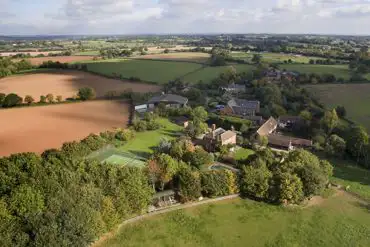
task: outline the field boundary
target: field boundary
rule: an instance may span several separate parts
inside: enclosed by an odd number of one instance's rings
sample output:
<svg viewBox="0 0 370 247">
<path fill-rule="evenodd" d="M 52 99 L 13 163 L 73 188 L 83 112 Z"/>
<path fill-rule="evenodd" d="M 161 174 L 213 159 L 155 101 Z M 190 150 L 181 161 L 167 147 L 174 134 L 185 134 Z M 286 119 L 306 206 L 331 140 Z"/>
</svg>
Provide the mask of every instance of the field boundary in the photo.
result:
<svg viewBox="0 0 370 247">
<path fill-rule="evenodd" d="M 135 57 L 133 58 L 129 58 L 132 60 L 139 60 L 150 61 L 167 62 L 171 62 L 186 63 L 190 63 L 203 65 L 207 65 L 207 63 L 203 63 L 195 61 L 183 60 L 175 59 L 177 58 L 172 59 L 168 59 L 152 58 L 145 58 Z"/>
<path fill-rule="evenodd" d="M 96 241 L 91 244 L 90 247 L 97 247 L 103 242 L 111 237 L 116 233 L 119 232 L 122 227 L 126 225 L 131 224 L 144 219 L 154 216 L 164 214 L 170 212 L 188 208 L 195 207 L 197 206 L 220 201 L 233 199 L 238 198 L 241 196 L 238 194 L 232 194 L 234 195 L 229 195 L 227 196 L 208 199 L 201 201 L 184 204 L 167 208 L 153 212 L 148 213 L 137 216 L 135 216 L 129 219 L 125 220 L 112 231 L 103 235 Z"/>
</svg>

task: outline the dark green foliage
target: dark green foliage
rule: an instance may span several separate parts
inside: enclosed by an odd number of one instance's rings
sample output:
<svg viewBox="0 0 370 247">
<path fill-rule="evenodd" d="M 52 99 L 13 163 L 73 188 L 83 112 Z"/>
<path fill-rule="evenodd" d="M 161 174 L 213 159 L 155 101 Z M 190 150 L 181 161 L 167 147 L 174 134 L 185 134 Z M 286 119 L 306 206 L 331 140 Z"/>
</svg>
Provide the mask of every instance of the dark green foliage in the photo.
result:
<svg viewBox="0 0 370 247">
<path fill-rule="evenodd" d="M 8 94 L 4 99 L 2 103 L 2 106 L 5 107 L 13 107 L 22 103 L 23 101 L 23 99 L 16 94 L 12 93 L 10 94 Z"/>
<path fill-rule="evenodd" d="M 251 127 L 252 123 L 251 121 L 240 118 L 228 116 L 219 116 L 214 114 L 210 114 L 208 122 L 210 124 L 216 124 L 216 126 L 221 127 L 225 129 L 231 129 L 231 127 L 235 127 L 234 128 L 241 131 L 241 127 L 244 125 L 243 130 L 248 130 L 249 127 Z"/>
<path fill-rule="evenodd" d="M 219 171 L 212 171 L 202 172 L 201 174 L 202 194 L 207 197 L 211 197 L 224 196 L 229 194 L 228 185 L 228 178 L 225 172 L 226 171 L 221 170 Z"/>
<path fill-rule="evenodd" d="M 329 162 L 323 160 L 319 160 L 316 156 L 309 152 L 304 150 L 296 150 L 283 157 L 265 149 L 265 150 L 257 152 L 249 157 L 247 161 L 242 161 L 242 170 L 240 186 L 240 190 L 243 195 L 264 200 L 283 203 L 298 203 L 306 197 L 320 194 L 323 190 L 328 182 L 329 177 L 332 176 L 333 168 Z"/>
<path fill-rule="evenodd" d="M 179 195 L 182 202 L 194 201 L 198 199 L 201 195 L 201 183 L 200 176 L 199 172 L 190 170 L 192 169 L 186 168 L 185 168 L 180 170 L 177 176 L 178 181 Z"/>
<path fill-rule="evenodd" d="M 206 165 L 210 165 L 214 160 L 212 155 L 204 150 L 204 149 L 200 147 L 196 147 L 194 151 L 195 152 L 187 152 L 184 157 L 184 161 L 188 162 L 190 165 L 200 169 L 201 166 Z"/>
<path fill-rule="evenodd" d="M 84 100 L 82 101 L 90 100 L 94 99 L 96 97 L 96 93 L 94 89 L 89 87 L 83 87 L 85 88 L 80 88 L 78 92 L 78 95 L 79 99 Z"/>
<path fill-rule="evenodd" d="M 73 153 L 78 153 L 82 148 L 73 144 L 65 144 L 63 151 L 53 150 L 45 151 L 41 157 L 31 153 L 18 154 L 5 158 L 0 158 L 0 234 L 2 246 L 88 246 L 102 234 L 110 229 L 130 215 L 142 213 L 151 202 L 152 190 L 148 183 L 146 174 L 140 169 L 98 163 L 91 161 L 66 158 Z M 92 142 L 102 137 L 91 135 L 80 145 L 88 145 L 93 148 Z"/>
<path fill-rule="evenodd" d="M 103 138 L 99 136 L 94 134 L 91 134 L 80 142 L 83 144 L 90 149 L 90 150 L 95 151 L 103 147 L 107 143 Z"/>
</svg>

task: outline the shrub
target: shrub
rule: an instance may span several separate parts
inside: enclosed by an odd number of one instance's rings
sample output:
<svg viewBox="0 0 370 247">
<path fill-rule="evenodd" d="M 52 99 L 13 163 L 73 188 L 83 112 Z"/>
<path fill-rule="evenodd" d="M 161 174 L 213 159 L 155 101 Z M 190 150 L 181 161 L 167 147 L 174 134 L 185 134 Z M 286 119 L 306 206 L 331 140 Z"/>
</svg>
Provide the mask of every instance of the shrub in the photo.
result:
<svg viewBox="0 0 370 247">
<path fill-rule="evenodd" d="M 16 94 L 12 93 L 10 94 L 8 94 L 4 99 L 2 105 L 4 107 L 13 107 L 22 103 L 23 101 L 23 99 Z"/>
<path fill-rule="evenodd" d="M 54 95 L 50 93 L 46 95 L 46 98 L 49 103 L 53 103 L 54 101 Z"/>
<path fill-rule="evenodd" d="M 63 99 L 61 95 L 57 95 L 59 96 L 56 96 L 56 100 L 59 104 L 60 103 L 64 100 Z"/>
<path fill-rule="evenodd" d="M 283 204 L 292 203 L 298 204 L 304 199 L 303 186 L 301 179 L 297 176 L 298 175 L 287 173 L 280 173 L 278 177 L 279 182 L 278 195 L 278 199 L 280 203 L 285 203 Z"/>
<path fill-rule="evenodd" d="M 31 104 L 35 101 L 33 97 L 29 95 L 27 95 L 26 94 L 25 99 L 24 101 L 28 104 L 30 105 Z"/>
<path fill-rule="evenodd" d="M 181 169 L 178 174 L 178 184 L 180 200 L 183 202 L 193 201 L 198 199 L 201 195 L 201 183 L 200 176 L 199 172 L 193 171 L 192 170 L 188 168 L 184 168 L 186 169 Z"/>
<path fill-rule="evenodd" d="M 45 98 L 47 97 L 42 95 L 41 94 L 39 103 L 46 103 L 47 98 Z"/>
<path fill-rule="evenodd" d="M 259 199 L 267 199 L 268 195 L 270 178 L 272 178 L 272 174 L 264 163 L 262 163 L 257 166 L 245 166 L 242 171 L 242 175 L 240 189 L 242 195 L 251 197 Z"/>
<path fill-rule="evenodd" d="M 94 151 L 98 150 L 103 147 L 106 143 L 106 141 L 100 136 L 94 134 L 90 134 L 90 135 L 82 140 L 81 143 L 87 146 L 90 150 Z"/>
<path fill-rule="evenodd" d="M 202 194 L 207 197 L 224 196 L 228 195 L 230 192 L 228 184 L 229 179 L 228 176 L 225 171 L 221 170 L 222 171 L 210 171 L 202 172 L 201 174 L 202 190 Z"/>
<path fill-rule="evenodd" d="M 202 147 L 196 147 L 194 151 L 192 152 L 187 152 L 184 156 L 184 161 L 189 162 L 191 166 L 193 166 L 199 169 L 204 165 L 209 165 L 213 163 L 214 162 L 213 157 L 210 153 L 206 152 Z"/>
<path fill-rule="evenodd" d="M 78 98 L 84 101 L 89 100 L 91 100 L 95 98 L 96 97 L 96 93 L 94 89 L 89 87 L 83 87 L 85 88 L 80 88 L 78 92 Z"/>
<path fill-rule="evenodd" d="M 132 130 L 126 129 L 122 130 L 121 130 L 116 133 L 115 138 L 121 141 L 128 141 L 134 138 L 135 137 L 135 133 Z"/>
</svg>

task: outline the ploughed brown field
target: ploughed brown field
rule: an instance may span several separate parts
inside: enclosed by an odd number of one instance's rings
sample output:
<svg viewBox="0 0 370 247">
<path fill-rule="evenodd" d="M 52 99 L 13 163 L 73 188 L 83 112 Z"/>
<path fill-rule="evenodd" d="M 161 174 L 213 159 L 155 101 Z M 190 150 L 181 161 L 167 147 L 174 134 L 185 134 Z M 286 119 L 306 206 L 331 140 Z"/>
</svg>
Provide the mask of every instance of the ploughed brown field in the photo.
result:
<svg viewBox="0 0 370 247">
<path fill-rule="evenodd" d="M 52 71 L 48 72 L 36 73 L 7 77 L 0 80 L 0 92 L 6 94 L 11 93 L 15 93 L 24 98 L 27 95 L 31 95 L 37 102 L 41 95 L 45 95 L 51 92 L 54 96 L 61 95 L 63 99 L 75 96 L 79 88 L 86 87 L 90 87 L 94 88 L 97 94 L 97 97 L 105 96 L 107 92 L 112 91 L 119 93 L 124 91 L 130 89 L 134 92 L 157 92 L 161 90 L 161 87 L 156 85 L 140 83 L 136 83 L 107 78 L 85 72 L 77 71 Z"/>
<path fill-rule="evenodd" d="M 65 104 L 49 106 L 35 107 L 30 107 L 0 110 L 1 127 L 0 130 L 0 156 L 7 156 L 13 153 L 24 152 L 31 152 L 42 153 L 44 150 L 52 148 L 60 148 L 63 143 L 82 139 L 92 133 L 97 133 L 117 127 L 126 127 L 128 122 L 129 110 L 129 103 L 122 101 L 89 101 L 91 102 Z"/>
<path fill-rule="evenodd" d="M 31 63 L 33 65 L 39 65 L 43 63 L 44 62 L 51 61 L 55 62 L 59 61 L 61 63 L 66 63 L 77 62 L 82 61 L 93 60 L 94 56 L 57 56 L 55 57 L 43 57 L 27 58 Z M 19 61 L 19 59 L 16 60 Z"/>
</svg>

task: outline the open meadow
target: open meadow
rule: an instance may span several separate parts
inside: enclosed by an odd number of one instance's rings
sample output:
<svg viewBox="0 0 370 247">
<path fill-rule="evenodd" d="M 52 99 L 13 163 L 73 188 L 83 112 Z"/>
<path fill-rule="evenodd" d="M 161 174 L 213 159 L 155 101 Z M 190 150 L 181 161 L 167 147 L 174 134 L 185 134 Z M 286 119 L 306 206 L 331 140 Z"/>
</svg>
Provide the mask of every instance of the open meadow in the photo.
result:
<svg viewBox="0 0 370 247">
<path fill-rule="evenodd" d="M 105 96 L 107 92 L 111 91 L 122 92 L 129 89 L 135 92 L 157 92 L 161 90 L 161 87 L 156 85 L 117 80 L 118 79 L 112 79 L 80 71 L 67 71 L 64 70 L 60 71 L 52 71 L 12 76 L 0 79 L 0 92 L 8 94 L 9 93 L 15 93 L 22 97 L 26 95 L 31 95 L 35 100 L 39 100 L 40 96 L 52 93 L 54 96 L 61 95 L 63 99 L 75 96 L 79 89 L 83 87 L 90 87 L 94 88 L 97 94 L 97 97 Z"/>
<path fill-rule="evenodd" d="M 310 59 L 321 59 L 323 58 L 316 57 L 312 57 L 300 55 L 291 54 L 279 53 L 273 53 L 269 52 L 259 53 L 238 52 L 232 52 L 231 55 L 234 58 L 239 59 L 243 59 L 247 61 L 252 62 L 251 59 L 252 59 L 254 54 L 258 54 L 262 56 L 262 60 L 265 62 L 272 63 L 284 63 L 284 61 L 289 61 L 287 60 L 291 59 L 293 63 L 309 63 Z"/>
<path fill-rule="evenodd" d="M 36 65 L 34 66 L 40 65 L 44 62 L 50 61 L 64 63 L 69 63 L 85 61 L 93 60 L 94 56 L 57 56 L 53 57 L 43 57 L 27 58 L 26 60 L 30 61 L 32 65 Z M 21 59 L 17 59 L 14 61 L 18 61 Z"/>
<path fill-rule="evenodd" d="M 6 156 L 13 153 L 24 152 L 32 152 L 41 153 L 47 149 L 54 148 L 60 148 L 62 143 L 82 139 L 92 133 L 97 133 L 117 127 L 126 127 L 128 123 L 129 111 L 129 104 L 124 101 L 93 101 L 81 103 L 65 104 L 50 106 L 31 107 L 12 109 L 6 109 L 0 110 L 1 127 L 0 132 L 0 156 Z"/>
<path fill-rule="evenodd" d="M 328 108 L 332 108 L 338 106 L 344 106 L 347 111 L 347 118 L 364 126 L 370 131 L 370 84 L 366 83 L 361 84 L 332 84 L 310 85 L 305 86 L 308 90 L 312 92 L 318 99 L 321 102 Z"/>
<path fill-rule="evenodd" d="M 325 246 L 358 246 L 366 247 L 370 245 L 370 217 L 368 204 L 351 196 L 347 193 L 341 192 L 327 199 L 317 201 L 308 207 L 282 207 L 249 200 L 235 199 L 195 207 L 172 212 L 123 226 L 118 233 L 94 247 L 143 246 L 210 246 L 214 247 L 219 246 L 279 246 L 283 247 L 290 246 L 320 247 Z"/>
<path fill-rule="evenodd" d="M 200 81 L 200 80 L 206 83 L 208 83 L 219 76 L 221 73 L 226 72 L 229 68 L 231 66 L 220 66 L 216 67 L 205 67 L 199 70 L 193 72 L 186 75 L 182 78 L 185 82 L 189 82 L 196 83 Z M 232 65 L 236 70 L 239 73 L 252 71 L 255 67 L 254 65 L 242 64 L 234 64 L 236 65 Z"/>
<path fill-rule="evenodd" d="M 311 73 L 315 73 L 319 75 L 330 74 L 332 74 L 336 76 L 337 79 L 342 78 L 345 80 L 349 80 L 351 75 L 350 76 L 350 71 L 348 67 L 348 65 L 314 65 L 308 64 L 304 65 L 300 64 L 281 64 L 280 67 L 287 70 L 296 72 L 309 74 Z M 364 78 L 370 79 L 370 74 L 366 74 Z"/>
<path fill-rule="evenodd" d="M 4 57 L 17 55 L 18 54 L 29 54 L 31 56 L 43 55 L 46 56 L 51 53 L 54 54 L 60 53 L 63 51 L 48 51 L 44 52 L 34 51 L 21 51 L 17 52 L 0 52 L 0 56 L 4 56 Z"/>
<path fill-rule="evenodd" d="M 136 77 L 141 79 L 143 81 L 154 82 L 159 84 L 163 84 L 180 77 L 193 72 L 202 68 L 201 64 L 185 62 L 165 61 L 140 60 L 130 59 L 123 59 L 121 60 L 105 61 L 101 61 L 89 63 L 86 64 L 88 71 L 108 76 L 120 76 L 124 78 Z"/>
</svg>

